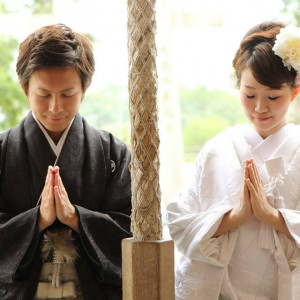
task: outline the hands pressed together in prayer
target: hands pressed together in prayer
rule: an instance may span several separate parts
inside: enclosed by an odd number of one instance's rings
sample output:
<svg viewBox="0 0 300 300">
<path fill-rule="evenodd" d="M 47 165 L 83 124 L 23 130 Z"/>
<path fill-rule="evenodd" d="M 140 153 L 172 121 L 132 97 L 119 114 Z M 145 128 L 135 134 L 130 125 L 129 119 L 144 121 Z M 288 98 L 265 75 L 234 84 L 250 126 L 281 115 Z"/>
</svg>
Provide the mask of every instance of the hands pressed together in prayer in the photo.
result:
<svg viewBox="0 0 300 300">
<path fill-rule="evenodd" d="M 271 206 L 268 201 L 265 192 L 264 185 L 260 177 L 256 166 L 252 159 L 246 161 L 244 176 L 244 182 L 240 204 L 235 208 L 225 214 L 221 223 L 218 229 L 214 235 L 216 237 L 221 235 L 240 225 L 250 219 L 253 214 L 256 219 L 269 225 L 291 238 L 292 237 L 279 210 Z"/>
<path fill-rule="evenodd" d="M 74 230 L 78 232 L 78 217 L 75 208 L 71 203 L 68 196 L 59 173 L 59 167 L 57 166 L 53 167 L 49 165 L 44 188 L 42 193 L 40 209 L 39 227 L 41 231 L 53 224 L 56 219 L 57 219 L 62 223 L 68 226 Z"/>
<path fill-rule="evenodd" d="M 236 214 L 240 217 L 241 224 L 250 218 L 253 213 L 257 220 L 267 223 L 269 223 L 270 218 L 277 213 L 277 209 L 276 209 L 269 204 L 266 196 L 263 182 L 259 176 L 257 168 L 253 160 L 247 160 L 245 165 L 244 182 L 243 190 L 241 198 L 240 204 L 235 210 Z"/>
</svg>

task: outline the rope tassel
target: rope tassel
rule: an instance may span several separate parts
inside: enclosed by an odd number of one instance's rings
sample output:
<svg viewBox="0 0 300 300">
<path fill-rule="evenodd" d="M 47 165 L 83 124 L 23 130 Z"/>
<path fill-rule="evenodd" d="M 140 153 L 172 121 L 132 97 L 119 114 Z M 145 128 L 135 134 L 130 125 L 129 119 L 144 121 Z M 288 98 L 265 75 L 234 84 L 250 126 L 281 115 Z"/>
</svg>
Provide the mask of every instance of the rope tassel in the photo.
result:
<svg viewBox="0 0 300 300">
<path fill-rule="evenodd" d="M 74 239 L 72 236 L 72 229 L 60 228 L 45 232 L 43 243 L 42 246 L 42 250 L 44 261 L 51 260 L 53 264 L 52 287 L 60 287 L 60 278 L 62 269 L 64 263 L 74 263 L 77 258 L 78 258 L 78 254 L 76 248 L 74 244 Z"/>
<path fill-rule="evenodd" d="M 53 255 L 53 268 L 52 285 L 54 287 L 59 287 L 60 285 L 60 275 L 62 267 L 62 263 L 63 264 L 65 260 L 63 255 L 60 251 L 54 250 Z"/>
</svg>

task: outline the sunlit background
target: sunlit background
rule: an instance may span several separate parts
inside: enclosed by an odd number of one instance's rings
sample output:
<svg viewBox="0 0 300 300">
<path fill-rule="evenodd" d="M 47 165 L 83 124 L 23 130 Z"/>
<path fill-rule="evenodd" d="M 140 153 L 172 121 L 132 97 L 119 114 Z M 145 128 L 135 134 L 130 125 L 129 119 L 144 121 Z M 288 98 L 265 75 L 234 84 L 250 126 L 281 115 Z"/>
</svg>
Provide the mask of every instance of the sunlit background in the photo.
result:
<svg viewBox="0 0 300 300">
<path fill-rule="evenodd" d="M 239 42 L 248 29 L 262 21 L 275 19 L 298 25 L 300 0 L 157 0 L 157 49 L 159 125 L 161 141 L 160 151 L 161 155 L 161 184 L 163 204 L 169 202 L 188 178 L 193 161 L 205 142 L 219 131 L 238 122 L 246 122 L 239 104 L 238 92 L 235 87 L 234 75 L 231 63 Z M 25 115 L 29 108 L 26 100 L 19 86 L 15 71 L 15 66 L 18 44 L 39 27 L 55 23 L 64 23 L 74 30 L 88 35 L 93 42 L 96 61 L 96 73 L 79 112 L 95 127 L 109 131 L 130 144 L 130 124 L 128 108 L 127 69 L 128 64 L 127 51 L 127 1 L 123 0 L 0 0 L 0 131 L 18 123 Z M 290 113 L 290 120 L 297 123 L 300 115 L 296 100 Z"/>
</svg>

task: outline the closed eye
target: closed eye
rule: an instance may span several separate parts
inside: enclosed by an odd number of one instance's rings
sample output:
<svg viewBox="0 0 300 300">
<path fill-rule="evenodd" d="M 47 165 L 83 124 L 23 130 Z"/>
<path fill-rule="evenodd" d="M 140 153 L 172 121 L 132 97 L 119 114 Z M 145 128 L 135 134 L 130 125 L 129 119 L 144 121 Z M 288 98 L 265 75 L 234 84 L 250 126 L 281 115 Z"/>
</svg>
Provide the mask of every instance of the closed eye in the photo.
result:
<svg viewBox="0 0 300 300">
<path fill-rule="evenodd" d="M 247 99 L 253 99 L 255 97 L 252 95 L 245 95 Z"/>
<path fill-rule="evenodd" d="M 280 97 L 268 97 L 269 100 L 273 101 L 279 98 Z"/>
</svg>

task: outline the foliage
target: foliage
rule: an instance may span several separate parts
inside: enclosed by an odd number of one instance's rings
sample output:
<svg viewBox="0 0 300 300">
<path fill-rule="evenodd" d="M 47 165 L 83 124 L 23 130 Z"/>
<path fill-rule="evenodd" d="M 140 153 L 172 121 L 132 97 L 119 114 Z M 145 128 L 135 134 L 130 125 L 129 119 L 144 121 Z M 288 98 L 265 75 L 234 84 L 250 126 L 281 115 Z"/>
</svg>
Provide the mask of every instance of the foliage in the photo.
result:
<svg viewBox="0 0 300 300">
<path fill-rule="evenodd" d="M 130 126 L 128 106 L 129 104 L 127 87 L 125 86 L 109 85 L 102 90 L 95 92 L 87 92 L 84 100 L 80 108 L 80 113 L 86 118 L 90 125 L 94 126 L 96 128 L 106 130 L 112 133 L 116 136 L 125 141 L 129 143 L 130 141 Z"/>
<path fill-rule="evenodd" d="M 32 14 L 49 14 L 53 13 L 53 0 L 34 0 L 32 4 L 30 5 L 26 5 L 32 12 Z"/>
<path fill-rule="evenodd" d="M 0 13 L 5 13 L 7 11 L 6 6 L 4 2 L 0 0 Z"/>
<path fill-rule="evenodd" d="M 185 151 L 185 160 L 193 160 L 205 142 L 222 130 L 238 123 L 242 123 L 246 121 L 246 119 L 242 111 L 237 95 L 229 92 L 216 90 L 209 90 L 202 86 L 192 89 L 188 89 L 182 86 L 179 91 L 182 119 L 183 136 Z"/>
<path fill-rule="evenodd" d="M 293 24 L 299 27 L 300 25 L 300 0 L 283 0 L 284 7 L 283 8 L 283 13 L 290 15 L 294 20 L 293 19 Z M 299 95 L 295 100 L 292 106 L 291 112 L 289 116 L 289 121 L 292 122 L 299 124 L 300 122 L 300 102 Z"/>
<path fill-rule="evenodd" d="M 0 130 L 4 130 L 17 124 L 24 113 L 27 107 L 27 102 L 25 97 L 16 78 L 12 73 L 11 69 L 12 69 L 11 65 L 14 60 L 14 56 L 13 56 L 15 49 L 17 49 L 18 42 L 11 37 L 5 36 L 0 36 L 0 121 Z"/>
<path fill-rule="evenodd" d="M 294 18 L 295 24 L 296 26 L 300 26 L 300 1 L 298 0 L 283 0 L 284 8 L 283 7 L 283 12 L 288 14 L 292 14 Z"/>
</svg>

